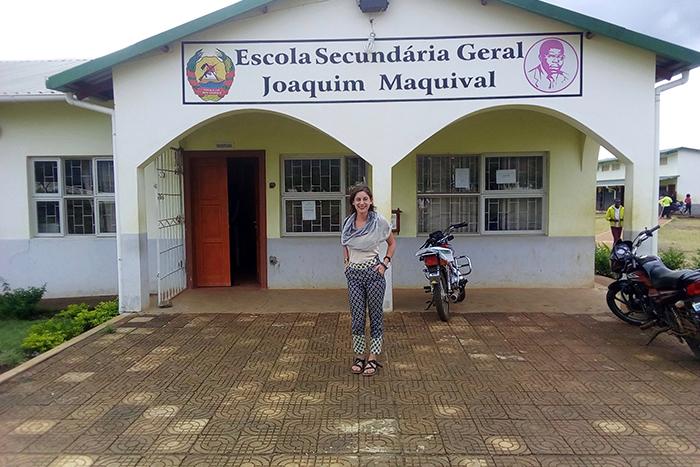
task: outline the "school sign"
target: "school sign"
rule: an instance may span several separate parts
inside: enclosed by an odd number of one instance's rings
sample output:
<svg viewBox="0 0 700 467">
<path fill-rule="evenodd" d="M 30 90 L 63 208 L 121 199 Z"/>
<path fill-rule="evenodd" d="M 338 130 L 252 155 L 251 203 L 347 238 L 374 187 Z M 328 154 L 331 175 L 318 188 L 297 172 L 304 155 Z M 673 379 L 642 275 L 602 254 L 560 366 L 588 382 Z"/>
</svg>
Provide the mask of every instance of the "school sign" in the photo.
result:
<svg viewBox="0 0 700 467">
<path fill-rule="evenodd" d="M 372 39 L 296 40 L 220 42 L 182 42 L 183 104 L 241 104 L 340 103 L 453 100 L 582 96 L 582 34 L 578 33 L 464 36 Z"/>
</svg>

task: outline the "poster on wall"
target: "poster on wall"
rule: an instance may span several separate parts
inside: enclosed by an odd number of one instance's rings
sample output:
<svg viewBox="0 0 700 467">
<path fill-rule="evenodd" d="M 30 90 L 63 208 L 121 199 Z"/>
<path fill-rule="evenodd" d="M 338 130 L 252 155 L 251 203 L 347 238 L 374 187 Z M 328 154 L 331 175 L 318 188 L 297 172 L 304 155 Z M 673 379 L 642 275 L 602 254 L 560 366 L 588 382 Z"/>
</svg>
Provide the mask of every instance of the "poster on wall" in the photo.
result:
<svg viewBox="0 0 700 467">
<path fill-rule="evenodd" d="M 582 96 L 583 34 L 578 32 L 536 33 L 396 38 L 377 38 L 371 50 L 367 49 L 367 38 L 276 40 L 211 42 L 207 41 L 182 41 L 181 46 L 182 104 L 231 104 L 346 103 L 419 101 Z"/>
<path fill-rule="evenodd" d="M 316 201 L 302 201 L 302 221 L 316 221 Z"/>
<path fill-rule="evenodd" d="M 470 186 L 470 168 L 455 168 L 455 188 L 464 188 L 468 189 Z"/>
<path fill-rule="evenodd" d="M 503 170 L 496 170 L 496 184 L 512 184 L 516 183 L 516 169 L 505 169 Z"/>
</svg>

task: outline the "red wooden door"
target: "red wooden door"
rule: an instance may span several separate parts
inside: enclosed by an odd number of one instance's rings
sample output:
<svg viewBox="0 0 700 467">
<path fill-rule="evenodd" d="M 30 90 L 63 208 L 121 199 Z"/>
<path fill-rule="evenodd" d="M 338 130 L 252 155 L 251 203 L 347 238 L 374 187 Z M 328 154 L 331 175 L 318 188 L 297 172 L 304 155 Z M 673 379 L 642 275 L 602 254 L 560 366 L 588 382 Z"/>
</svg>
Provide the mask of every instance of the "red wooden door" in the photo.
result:
<svg viewBox="0 0 700 467">
<path fill-rule="evenodd" d="M 228 207 L 227 160 L 223 157 L 205 158 L 192 158 L 191 169 L 193 230 L 195 267 L 194 276 L 195 287 L 220 286 L 231 286 L 230 265 L 230 250 Z"/>
</svg>

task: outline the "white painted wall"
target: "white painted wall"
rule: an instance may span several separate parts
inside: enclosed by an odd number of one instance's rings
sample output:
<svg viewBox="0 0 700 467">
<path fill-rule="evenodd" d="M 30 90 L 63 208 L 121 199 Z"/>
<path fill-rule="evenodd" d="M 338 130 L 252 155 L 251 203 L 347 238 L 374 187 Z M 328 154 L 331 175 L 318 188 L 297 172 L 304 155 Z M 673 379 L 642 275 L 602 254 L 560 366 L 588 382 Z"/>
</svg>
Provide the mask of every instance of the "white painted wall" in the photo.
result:
<svg viewBox="0 0 700 467">
<path fill-rule="evenodd" d="M 108 116 L 76 108 L 61 102 L 38 103 L 0 103 L 0 200 L 0 261 L 0 274 L 13 288 L 47 284 L 47 297 L 115 294 L 117 290 L 116 237 L 74 236 L 54 238 L 36 238 L 31 226 L 30 217 L 34 211 L 30 207 L 32 176 L 27 158 L 38 156 L 52 157 L 69 156 L 112 156 L 111 122 Z"/>
<path fill-rule="evenodd" d="M 700 204 L 700 150 L 684 149 L 679 150 L 678 157 L 678 181 L 676 190 L 678 199 L 681 202 L 685 197 L 686 193 L 690 193 L 695 205 Z"/>
</svg>

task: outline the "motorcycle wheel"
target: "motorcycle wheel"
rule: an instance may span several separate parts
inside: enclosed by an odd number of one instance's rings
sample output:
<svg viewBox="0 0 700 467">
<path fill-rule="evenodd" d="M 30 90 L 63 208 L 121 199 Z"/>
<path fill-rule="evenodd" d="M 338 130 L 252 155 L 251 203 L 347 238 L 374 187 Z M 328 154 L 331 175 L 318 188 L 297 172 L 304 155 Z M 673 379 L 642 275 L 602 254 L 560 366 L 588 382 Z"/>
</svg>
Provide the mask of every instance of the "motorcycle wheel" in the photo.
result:
<svg viewBox="0 0 700 467">
<path fill-rule="evenodd" d="M 448 322 L 450 315 L 449 307 L 450 305 L 449 297 L 447 293 L 447 277 L 443 268 L 440 268 L 440 279 L 433 287 L 433 295 L 432 299 L 438 313 L 439 318 L 443 321 Z"/>
<path fill-rule="evenodd" d="M 650 319 L 649 315 L 644 311 L 641 302 L 643 298 L 639 296 L 639 292 L 630 287 L 625 287 L 625 283 L 617 282 L 611 285 L 607 293 L 606 298 L 607 304 L 609 308 L 615 316 L 629 324 L 638 326 L 646 322 Z"/>
<path fill-rule="evenodd" d="M 684 339 L 697 359 L 700 359 L 700 339 L 692 337 L 685 337 Z"/>
</svg>

